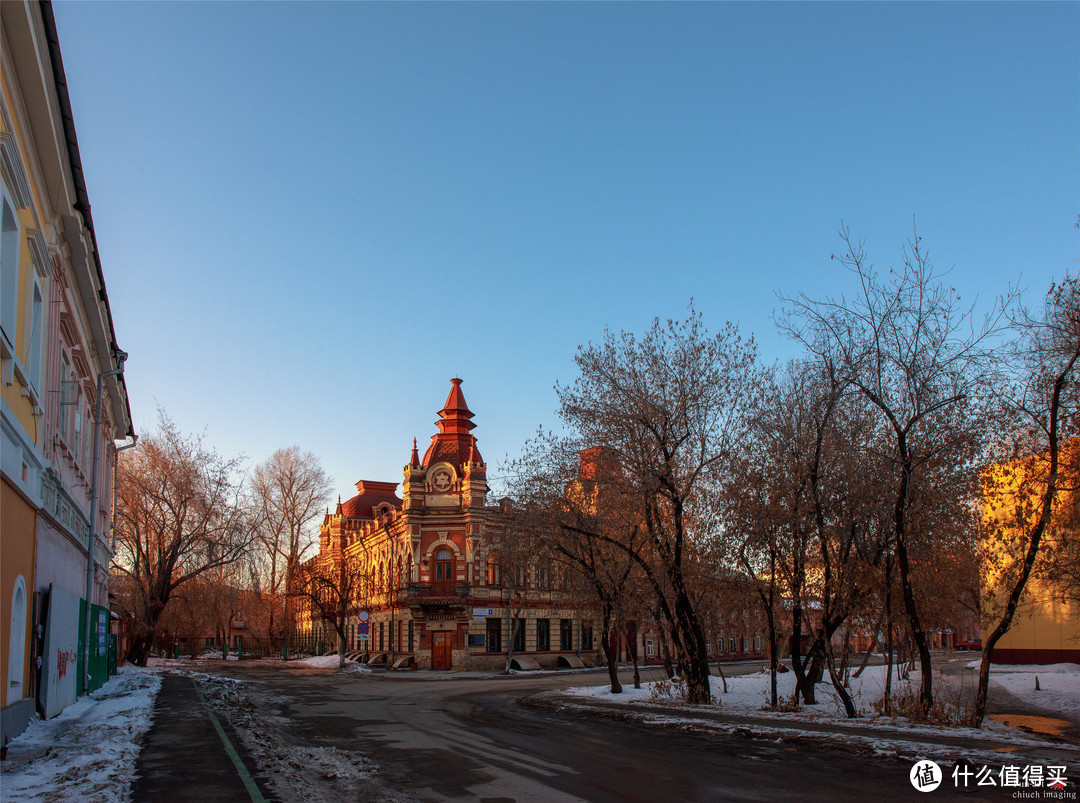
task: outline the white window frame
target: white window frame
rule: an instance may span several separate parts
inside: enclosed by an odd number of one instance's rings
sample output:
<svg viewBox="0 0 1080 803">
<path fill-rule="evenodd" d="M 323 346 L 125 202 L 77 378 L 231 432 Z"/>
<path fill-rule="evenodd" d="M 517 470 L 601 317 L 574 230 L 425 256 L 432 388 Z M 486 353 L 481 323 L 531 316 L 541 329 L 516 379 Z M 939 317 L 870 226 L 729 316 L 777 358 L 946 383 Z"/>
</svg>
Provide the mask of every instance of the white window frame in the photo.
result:
<svg viewBox="0 0 1080 803">
<path fill-rule="evenodd" d="M 83 405 L 81 403 L 75 406 L 74 426 L 72 444 L 72 450 L 76 463 L 82 465 L 83 447 L 83 434 L 84 428 L 83 421 L 85 417 Z"/>
<path fill-rule="evenodd" d="M 16 331 L 18 323 L 18 291 L 21 272 L 21 258 L 22 226 L 18 213 L 18 209 L 5 183 L 0 178 L 0 327 L 4 340 L 5 350 L 13 356 L 16 348 Z M 14 224 L 14 229 L 4 227 L 4 221 L 9 215 Z"/>
<path fill-rule="evenodd" d="M 24 364 L 27 370 L 27 378 L 36 394 L 40 397 L 42 384 L 41 379 L 42 373 L 45 327 L 45 287 L 41 276 L 35 270 L 28 284 L 28 296 Z"/>
<path fill-rule="evenodd" d="M 74 405 L 64 402 L 62 392 L 59 407 L 58 432 L 65 445 L 71 440 L 68 431 L 71 416 L 68 409 Z M 61 390 L 63 389 L 64 383 L 69 382 L 72 371 L 71 365 L 66 350 L 61 350 Z"/>
<path fill-rule="evenodd" d="M 8 675 L 4 698 L 6 706 L 16 702 L 24 697 L 23 678 L 25 674 L 26 656 L 27 614 L 29 607 L 25 579 L 20 573 L 16 578 L 11 601 L 11 617 L 9 635 Z"/>
</svg>

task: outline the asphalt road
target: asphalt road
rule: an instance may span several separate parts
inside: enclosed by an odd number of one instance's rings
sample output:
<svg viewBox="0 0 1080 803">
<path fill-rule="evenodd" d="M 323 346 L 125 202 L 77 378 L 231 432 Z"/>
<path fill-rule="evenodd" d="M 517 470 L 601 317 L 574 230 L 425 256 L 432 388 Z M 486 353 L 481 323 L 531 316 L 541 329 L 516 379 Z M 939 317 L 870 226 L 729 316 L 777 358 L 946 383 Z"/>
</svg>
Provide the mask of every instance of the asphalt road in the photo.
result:
<svg viewBox="0 0 1080 803">
<path fill-rule="evenodd" d="M 569 712 L 523 704 L 522 699 L 544 689 L 604 682 L 601 675 L 547 676 L 474 679 L 436 673 L 345 675 L 293 665 L 254 663 L 221 665 L 221 673 L 247 680 L 263 728 L 275 730 L 278 744 L 359 751 L 379 765 L 375 780 L 387 795 L 394 793 L 417 800 L 544 801 L 862 800 L 877 796 L 893 799 L 925 799 L 908 781 L 909 763 L 805 743 L 776 742 L 690 732 L 585 712 Z M 1007 796 L 974 789 L 964 799 L 993 800 Z M 959 796 L 942 785 L 933 797 Z"/>
</svg>

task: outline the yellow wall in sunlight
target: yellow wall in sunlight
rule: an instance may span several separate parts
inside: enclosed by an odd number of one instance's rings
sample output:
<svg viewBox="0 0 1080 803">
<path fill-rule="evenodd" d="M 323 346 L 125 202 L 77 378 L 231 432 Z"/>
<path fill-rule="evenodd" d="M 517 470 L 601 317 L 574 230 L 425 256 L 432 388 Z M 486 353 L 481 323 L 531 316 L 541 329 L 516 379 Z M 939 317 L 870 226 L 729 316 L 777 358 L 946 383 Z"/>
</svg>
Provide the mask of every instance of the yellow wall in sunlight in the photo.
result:
<svg viewBox="0 0 1080 803">
<path fill-rule="evenodd" d="M 1016 461 L 991 467 L 983 475 L 983 515 L 984 535 L 982 543 L 983 611 L 983 641 L 999 621 L 995 607 L 1002 607 L 1008 590 L 1001 578 L 1016 576 L 1012 571 L 1023 559 L 1027 544 L 1021 542 L 1020 533 L 1028 531 L 1038 512 L 1038 498 L 1045 485 L 1038 480 L 1039 473 L 1048 469 L 1047 459 L 1039 457 Z M 1039 578 L 1040 557 L 1028 582 L 1010 628 L 995 647 L 994 661 L 1000 663 L 1037 663 L 1080 662 L 1080 606 L 1062 598 L 1052 578 Z M 1055 528 L 1074 527 L 1074 522 L 1065 523 L 1063 513 L 1071 509 L 1076 501 L 1070 492 L 1060 494 L 1055 504 L 1053 524 L 1043 538 L 1044 545 L 1055 536 Z M 1061 451 L 1061 476 L 1067 473 L 1064 467 L 1076 465 L 1076 453 L 1080 446 L 1080 438 L 1066 442 Z"/>
<path fill-rule="evenodd" d="M 33 278 L 35 270 L 26 237 L 27 231 L 37 227 L 32 208 L 15 209 L 20 229 L 17 244 L 18 279 L 17 283 L 15 331 L 8 333 L 19 360 L 26 360 L 29 344 L 29 325 L 28 321 Z M 6 377 L 0 384 L 0 394 L 30 439 L 39 447 L 41 434 L 38 430 L 37 423 L 33 414 L 34 406 L 19 380 L 15 379 L 9 384 Z M 17 132 L 11 131 L 22 154 L 25 163 L 26 155 L 21 136 L 17 136 Z M 6 79 L 2 85 L 5 101 L 10 108 L 12 103 Z M 33 203 L 37 203 L 36 188 L 32 187 Z M 39 386 L 38 393 L 43 392 Z"/>
</svg>

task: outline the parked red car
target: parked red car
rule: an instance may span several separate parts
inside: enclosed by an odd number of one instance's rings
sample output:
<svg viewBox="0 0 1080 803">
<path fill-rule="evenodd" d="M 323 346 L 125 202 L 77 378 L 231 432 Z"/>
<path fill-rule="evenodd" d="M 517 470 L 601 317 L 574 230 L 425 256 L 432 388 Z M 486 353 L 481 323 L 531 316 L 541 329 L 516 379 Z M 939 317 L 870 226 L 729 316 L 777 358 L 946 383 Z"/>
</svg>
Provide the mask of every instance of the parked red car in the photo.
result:
<svg viewBox="0 0 1080 803">
<path fill-rule="evenodd" d="M 958 650 L 963 650 L 982 651 L 982 645 L 981 640 L 977 639 L 968 640 L 957 643 L 955 648 Z"/>
</svg>

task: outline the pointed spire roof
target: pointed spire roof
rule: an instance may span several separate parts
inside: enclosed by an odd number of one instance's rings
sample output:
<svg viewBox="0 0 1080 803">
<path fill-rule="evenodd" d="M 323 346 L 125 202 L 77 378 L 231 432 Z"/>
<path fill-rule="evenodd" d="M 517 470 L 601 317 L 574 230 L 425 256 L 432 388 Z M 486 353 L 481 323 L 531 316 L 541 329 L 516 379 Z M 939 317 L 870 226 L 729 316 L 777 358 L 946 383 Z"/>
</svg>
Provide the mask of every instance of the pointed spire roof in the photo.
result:
<svg viewBox="0 0 1080 803">
<path fill-rule="evenodd" d="M 461 389 L 462 380 L 458 378 L 451 379 L 452 387 L 443 408 L 439 412 L 440 420 L 436 422 L 441 433 L 456 433 L 460 432 L 467 433 L 477 426 L 470 421 L 475 416 L 468 407 Z"/>
<path fill-rule="evenodd" d="M 409 466 L 415 468 L 420 467 L 420 463 L 417 446 L 417 441 L 414 436 L 410 461 Z"/>
<path fill-rule="evenodd" d="M 482 461 L 476 448 L 476 438 L 470 433 L 476 426 L 471 420 L 475 415 L 468 407 L 461 389 L 462 380 L 456 377 L 451 379 L 452 387 L 436 423 L 440 431 L 432 437 L 432 442 L 425 454 L 422 465 L 427 467 L 437 462 L 449 462 L 460 470 L 461 466 L 468 460 Z"/>
</svg>

